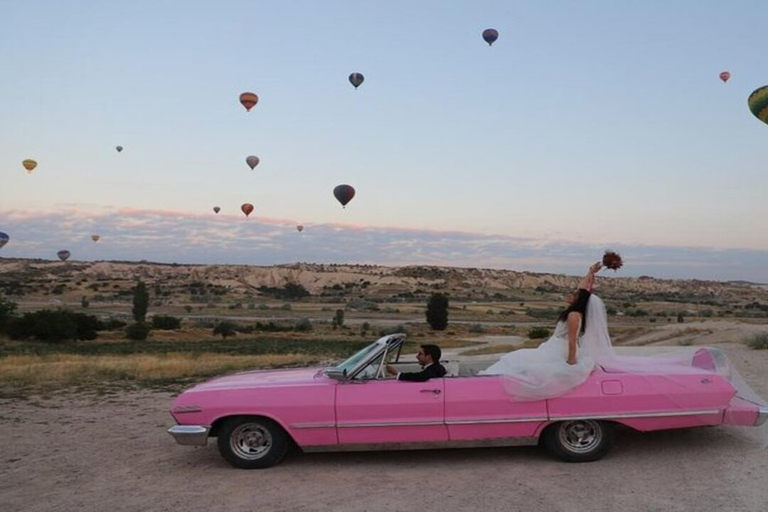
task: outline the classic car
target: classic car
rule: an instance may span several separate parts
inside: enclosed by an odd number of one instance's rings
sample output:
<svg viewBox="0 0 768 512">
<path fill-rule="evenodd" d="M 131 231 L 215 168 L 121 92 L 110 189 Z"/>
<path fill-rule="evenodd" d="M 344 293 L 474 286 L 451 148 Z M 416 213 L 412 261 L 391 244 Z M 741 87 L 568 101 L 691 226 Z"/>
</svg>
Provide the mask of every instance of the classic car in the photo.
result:
<svg viewBox="0 0 768 512">
<path fill-rule="evenodd" d="M 395 334 L 382 337 L 334 367 L 251 371 L 217 378 L 195 386 L 176 397 L 170 411 L 177 424 L 168 430 L 179 444 L 205 446 L 210 437 L 216 437 L 220 454 L 237 468 L 265 468 L 279 463 L 292 445 L 306 452 L 324 451 L 529 445 L 538 443 L 559 459 L 571 462 L 595 461 L 609 452 L 616 424 L 643 431 L 729 424 L 760 425 L 768 419 L 768 408 L 737 394 L 737 390 L 717 367 L 722 356 L 716 349 L 700 348 L 694 359 L 694 370 L 679 374 L 639 375 L 597 366 L 585 383 L 561 396 L 539 401 L 514 401 L 505 387 L 504 376 L 477 374 L 494 361 L 446 361 L 447 376 L 422 382 L 405 382 L 386 377 L 386 364 L 408 371 L 415 365 L 401 359 L 405 334 Z"/>
</svg>

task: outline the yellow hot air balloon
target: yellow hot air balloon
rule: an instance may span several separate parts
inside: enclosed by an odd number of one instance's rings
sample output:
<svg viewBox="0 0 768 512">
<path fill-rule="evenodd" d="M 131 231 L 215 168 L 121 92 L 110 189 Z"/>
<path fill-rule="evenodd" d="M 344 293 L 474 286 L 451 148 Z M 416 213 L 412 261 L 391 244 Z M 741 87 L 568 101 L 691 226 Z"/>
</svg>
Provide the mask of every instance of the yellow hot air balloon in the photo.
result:
<svg viewBox="0 0 768 512">
<path fill-rule="evenodd" d="M 91 235 L 92 242 L 98 242 L 100 238 L 100 235 L 95 234 Z"/>
<path fill-rule="evenodd" d="M 36 161 L 32 159 L 26 159 L 24 160 L 23 160 L 22 164 L 27 171 L 27 172 L 31 174 L 32 172 L 37 166 L 38 165 Z"/>
</svg>

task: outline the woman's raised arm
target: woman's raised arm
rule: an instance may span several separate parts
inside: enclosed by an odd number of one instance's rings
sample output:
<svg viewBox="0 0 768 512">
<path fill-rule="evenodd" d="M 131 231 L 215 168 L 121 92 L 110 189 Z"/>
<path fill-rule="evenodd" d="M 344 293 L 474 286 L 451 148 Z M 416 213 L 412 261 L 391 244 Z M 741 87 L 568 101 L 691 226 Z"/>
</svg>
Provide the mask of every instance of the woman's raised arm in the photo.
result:
<svg viewBox="0 0 768 512">
<path fill-rule="evenodd" d="M 601 262 L 596 262 L 590 267 L 585 277 L 584 277 L 579 285 L 579 289 L 584 289 L 591 292 L 594 284 L 594 279 L 595 275 L 602 267 Z"/>
</svg>

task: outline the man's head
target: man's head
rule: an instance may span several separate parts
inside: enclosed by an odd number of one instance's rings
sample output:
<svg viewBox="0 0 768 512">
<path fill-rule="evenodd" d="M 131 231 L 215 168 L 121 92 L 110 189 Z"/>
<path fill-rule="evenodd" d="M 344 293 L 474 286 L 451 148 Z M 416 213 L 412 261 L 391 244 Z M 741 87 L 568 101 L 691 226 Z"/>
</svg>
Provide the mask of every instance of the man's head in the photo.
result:
<svg viewBox="0 0 768 512">
<path fill-rule="evenodd" d="M 431 344 L 425 344 L 420 346 L 420 349 L 417 354 L 417 359 L 421 365 L 425 366 L 430 364 L 439 362 L 441 355 L 441 349 L 437 345 Z"/>
</svg>

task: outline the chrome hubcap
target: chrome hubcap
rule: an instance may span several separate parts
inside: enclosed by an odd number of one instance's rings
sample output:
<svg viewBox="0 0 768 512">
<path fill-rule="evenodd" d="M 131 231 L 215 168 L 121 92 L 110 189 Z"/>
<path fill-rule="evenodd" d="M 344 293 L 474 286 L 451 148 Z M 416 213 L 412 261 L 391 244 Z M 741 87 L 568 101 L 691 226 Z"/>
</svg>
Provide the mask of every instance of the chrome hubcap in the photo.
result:
<svg viewBox="0 0 768 512">
<path fill-rule="evenodd" d="M 562 446 L 572 452 L 577 453 L 583 453 L 592 450 L 601 442 L 603 435 L 602 429 L 597 422 L 590 420 L 574 420 L 565 422 L 558 428 L 558 437 Z"/>
<path fill-rule="evenodd" d="M 233 452 L 242 459 L 255 460 L 260 458 L 267 454 L 272 445 L 272 436 L 270 432 L 261 425 L 254 423 L 248 423 L 239 426 L 235 429 L 230 438 L 230 445 Z"/>
</svg>

